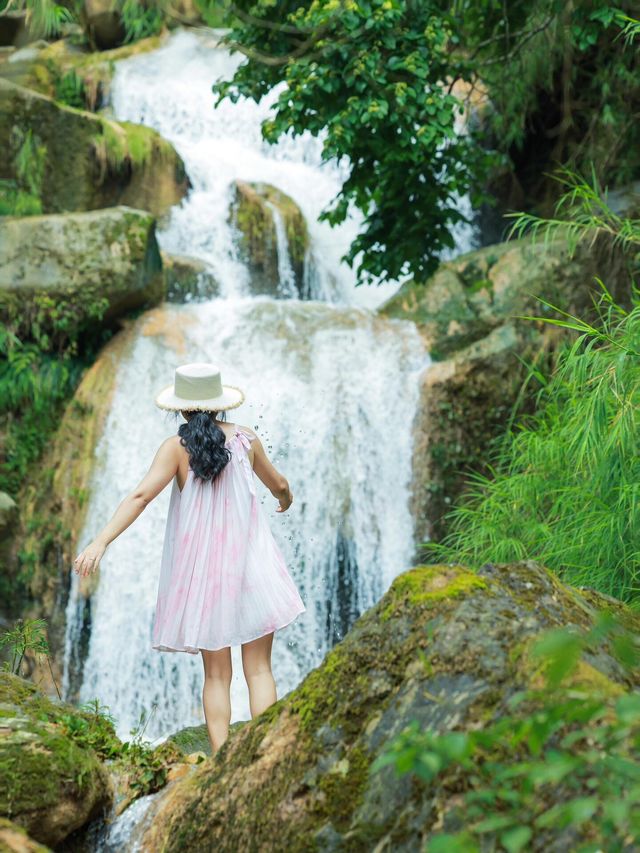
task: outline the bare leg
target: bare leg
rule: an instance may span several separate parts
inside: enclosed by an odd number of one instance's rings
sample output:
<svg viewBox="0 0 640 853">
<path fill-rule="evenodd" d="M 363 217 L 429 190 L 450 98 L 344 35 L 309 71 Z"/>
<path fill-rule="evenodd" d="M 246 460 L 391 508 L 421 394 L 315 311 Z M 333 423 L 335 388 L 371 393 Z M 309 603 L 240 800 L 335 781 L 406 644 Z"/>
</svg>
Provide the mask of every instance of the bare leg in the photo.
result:
<svg viewBox="0 0 640 853">
<path fill-rule="evenodd" d="M 231 652 L 230 647 L 215 651 L 201 650 L 204 668 L 203 706 L 213 755 L 219 749 L 228 736 L 231 713 L 230 688 L 232 675 Z"/>
<path fill-rule="evenodd" d="M 253 719 L 277 700 L 275 683 L 271 669 L 271 652 L 274 634 L 272 633 L 242 645 L 242 658 L 244 675 L 248 686 L 251 715 Z"/>
</svg>

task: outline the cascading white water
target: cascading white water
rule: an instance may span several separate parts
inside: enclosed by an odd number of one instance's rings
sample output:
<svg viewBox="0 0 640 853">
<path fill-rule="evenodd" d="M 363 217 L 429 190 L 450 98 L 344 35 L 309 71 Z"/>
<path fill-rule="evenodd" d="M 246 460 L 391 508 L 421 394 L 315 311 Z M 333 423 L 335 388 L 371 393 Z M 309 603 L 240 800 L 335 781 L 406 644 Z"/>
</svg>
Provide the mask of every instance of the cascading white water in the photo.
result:
<svg viewBox="0 0 640 853">
<path fill-rule="evenodd" d="M 269 203 L 268 206 L 272 213 L 276 236 L 278 264 L 279 292 L 283 297 L 297 297 L 297 293 L 294 270 L 291 264 L 284 220 L 280 212 L 276 206 Z"/>
<path fill-rule="evenodd" d="M 270 513 L 271 523 L 308 610 L 275 638 L 274 669 L 281 694 L 294 687 L 362 611 L 376 602 L 396 574 L 406 568 L 413 552 L 413 534 L 408 502 L 412 448 L 412 422 L 418 398 L 418 376 L 428 360 L 413 324 L 379 318 L 371 309 L 394 288 L 355 288 L 353 272 L 339 261 L 358 229 L 354 219 L 335 230 L 317 222 L 318 214 L 340 188 L 339 167 L 320 163 L 318 140 L 302 137 L 268 147 L 260 137 L 259 124 L 268 113 L 269 103 L 226 103 L 214 111 L 211 83 L 232 73 L 237 61 L 216 47 L 213 34 L 176 33 L 162 49 L 120 63 L 114 80 L 113 105 L 118 118 L 149 124 L 171 140 L 185 161 L 193 189 L 158 235 L 163 249 L 204 259 L 221 287 L 221 298 L 192 305 L 166 306 L 138 320 L 135 341 L 119 367 L 113 403 L 98 450 L 86 525 L 79 540 L 84 545 L 103 525 L 119 501 L 143 476 L 159 443 L 177 428 L 153 406 L 154 392 L 171 381 L 176 363 L 198 360 L 219 362 L 226 382 L 244 387 L 248 401 L 229 418 L 256 429 L 276 464 L 290 479 L 295 499 L 288 515 Z M 152 706 L 158 707 L 145 733 L 155 738 L 200 720 L 201 663 L 194 657 L 151 651 L 150 637 L 168 497 L 167 489 L 109 549 L 103 560 L 98 588 L 91 601 L 91 633 L 80 692 L 81 700 L 96 698 L 110 707 L 123 737 Z M 271 183 L 294 198 L 307 218 L 313 257 L 305 281 L 316 301 L 250 296 L 250 276 L 235 251 L 228 215 L 233 179 Z M 84 612 L 74 581 L 67 614 L 66 687 Z M 249 717 L 246 691 L 239 676 L 239 656 L 234 649 L 233 718 Z M 273 511 L 276 502 L 265 492 L 266 508 Z"/>
</svg>

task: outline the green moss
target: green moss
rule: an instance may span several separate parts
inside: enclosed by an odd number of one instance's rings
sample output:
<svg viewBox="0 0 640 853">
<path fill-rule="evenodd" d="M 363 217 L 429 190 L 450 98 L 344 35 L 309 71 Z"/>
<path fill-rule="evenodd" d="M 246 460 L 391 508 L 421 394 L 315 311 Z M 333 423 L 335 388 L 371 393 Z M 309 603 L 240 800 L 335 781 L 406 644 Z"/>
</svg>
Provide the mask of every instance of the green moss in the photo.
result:
<svg viewBox="0 0 640 853">
<path fill-rule="evenodd" d="M 64 796 L 79 796 L 92 786 L 104 786 L 99 760 L 92 749 L 69 736 L 65 720 L 72 711 L 70 706 L 54 704 L 29 683 L 3 672 L 0 676 L 0 725 L 8 732 L 3 735 L 0 753 L 0 814 L 9 817 L 49 809 Z M 78 712 L 79 719 L 84 716 Z"/>
<path fill-rule="evenodd" d="M 368 752 L 360 746 L 356 745 L 326 773 L 319 778 L 318 787 L 325 797 L 315 813 L 329 820 L 339 830 L 346 831 L 351 823 L 355 810 L 360 805 L 367 782 L 371 763 L 371 758 Z"/>
<path fill-rule="evenodd" d="M 197 752 L 203 752 L 208 755 L 212 753 L 207 731 L 206 725 L 198 725 L 184 728 L 171 736 L 167 741 L 174 744 L 182 753 L 186 755 Z"/>
<path fill-rule="evenodd" d="M 240 247 L 252 270 L 254 287 L 267 293 L 278 289 L 278 264 L 276 231 L 274 219 L 274 209 L 280 214 L 286 235 L 290 260 L 298 290 L 302 288 L 305 261 L 309 245 L 308 229 L 303 215 L 296 203 L 288 196 L 270 184 L 237 182 L 235 198 L 231 210 L 231 219 L 240 233 Z"/>
<path fill-rule="evenodd" d="M 139 167 L 145 164 L 149 159 L 155 146 L 170 151 L 170 145 L 160 138 L 156 132 L 149 128 L 127 122 L 115 122 L 101 117 L 102 137 L 96 137 L 95 146 L 99 156 L 108 169 L 114 173 L 121 171 L 126 165 L 131 164 Z"/>
<path fill-rule="evenodd" d="M 392 584 L 390 590 L 391 601 L 380 615 L 384 622 L 397 612 L 399 606 L 428 604 L 456 597 L 478 589 L 486 589 L 487 583 L 475 573 L 462 567 L 420 565 L 397 577 Z"/>
</svg>

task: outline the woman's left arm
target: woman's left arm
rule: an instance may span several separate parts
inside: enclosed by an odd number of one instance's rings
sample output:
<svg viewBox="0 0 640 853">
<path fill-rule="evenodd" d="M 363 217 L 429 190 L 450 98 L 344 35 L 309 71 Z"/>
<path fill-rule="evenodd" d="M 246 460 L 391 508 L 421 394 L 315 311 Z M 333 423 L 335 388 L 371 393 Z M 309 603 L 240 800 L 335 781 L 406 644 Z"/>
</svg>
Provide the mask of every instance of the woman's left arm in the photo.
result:
<svg viewBox="0 0 640 853">
<path fill-rule="evenodd" d="M 165 487 L 177 473 L 179 462 L 179 440 L 173 437 L 166 440 L 159 448 L 149 470 L 136 489 L 124 498 L 107 524 L 91 543 L 74 560 L 74 569 L 76 573 L 84 576 L 96 571 L 107 546 L 135 521 L 147 506 Z"/>
</svg>

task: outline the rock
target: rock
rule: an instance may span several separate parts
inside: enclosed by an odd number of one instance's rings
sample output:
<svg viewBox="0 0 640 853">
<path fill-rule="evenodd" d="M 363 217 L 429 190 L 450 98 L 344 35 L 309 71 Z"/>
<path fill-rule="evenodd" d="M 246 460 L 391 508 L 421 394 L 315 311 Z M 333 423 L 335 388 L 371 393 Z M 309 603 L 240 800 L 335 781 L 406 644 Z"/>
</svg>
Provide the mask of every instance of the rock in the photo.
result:
<svg viewBox="0 0 640 853">
<path fill-rule="evenodd" d="M 117 61 L 142 53 L 157 49 L 165 40 L 165 36 L 153 36 L 112 50 L 99 52 L 87 51 L 68 39 L 60 39 L 52 43 L 42 42 L 42 46 L 30 58 L 20 51 L 9 56 L 6 62 L 0 61 L 0 77 L 54 99 L 68 106 L 94 111 L 104 108 L 110 103 L 111 84 Z"/>
<path fill-rule="evenodd" d="M 168 738 L 168 742 L 175 745 L 185 756 L 194 756 L 196 760 L 191 763 L 199 763 L 199 756 L 203 755 L 206 756 L 211 756 L 211 746 L 208 737 L 207 728 L 204 724 L 202 725 L 187 727 L 175 733 Z M 246 721 L 238 721 L 230 725 L 230 731 L 234 731 L 244 725 Z"/>
<path fill-rule="evenodd" d="M 165 298 L 170 302 L 181 303 L 199 299 L 204 299 L 219 295 L 219 286 L 213 277 L 206 263 L 196 258 L 162 252 L 162 257 L 165 280 Z"/>
<path fill-rule="evenodd" d="M 459 774 L 451 785 L 424 782 L 408 776 L 397 779 L 391 766 L 372 772 L 371 764 L 402 729 L 415 719 L 421 728 L 440 733 L 480 728 L 512 712 L 508 700 L 539 677 L 527 654 L 534 639 L 547 629 L 568 626 L 584 632 L 592 626 L 596 608 L 608 605 L 596 594 L 589 599 L 561 584 L 556 577 L 532 562 L 502 566 L 487 565 L 476 573 L 457 566 L 419 566 L 397 577 L 381 601 L 362 616 L 347 635 L 304 680 L 299 687 L 231 735 L 214 760 L 198 765 L 192 775 L 166 791 L 142 839 L 141 850 L 186 851 L 288 850 L 411 851 L 424 849 L 424 840 L 438 819 L 456 809 L 463 780 Z M 596 687 L 615 697 L 640 681 L 639 672 L 630 677 L 610 654 L 604 639 L 584 653 L 571 684 L 588 692 Z M 640 615 L 618 605 L 618 609 L 629 630 L 640 631 Z M 543 851 L 547 840 L 542 834 L 531 849 Z"/>
<path fill-rule="evenodd" d="M 124 204 L 148 210 L 159 216 L 184 196 L 188 185 L 183 163 L 171 144 L 150 128 L 112 120 L 60 104 L 50 98 L 0 78 L 0 148 L 9 154 L 0 162 L 0 178 L 15 181 L 18 177 L 18 158 L 24 159 L 25 145 L 30 149 L 30 173 L 37 184 L 32 191 L 39 199 L 43 212 L 79 211 Z"/>
<path fill-rule="evenodd" d="M 115 7 L 113 0 L 85 0 L 82 7 L 81 18 L 84 29 L 91 44 L 101 50 L 117 47 L 124 41 L 126 34 L 120 13 Z"/>
<path fill-rule="evenodd" d="M 294 296 L 303 294 L 305 264 L 309 245 L 309 238 L 305 219 L 299 208 L 292 199 L 273 186 L 267 184 L 236 181 L 234 187 L 234 196 L 230 212 L 230 220 L 239 233 L 239 249 L 250 270 L 250 284 L 252 293 L 264 293 L 275 296 Z M 287 258 L 279 257 L 278 225 L 282 226 L 281 241 L 286 244 L 288 253 Z"/>
<path fill-rule="evenodd" d="M 470 472 L 488 470 L 493 440 L 507 430 L 524 377 L 523 357 L 534 359 L 536 330 L 527 341 L 512 323 L 496 328 L 486 337 L 440 362 L 435 362 L 422 374 L 419 405 L 414 424 L 411 507 L 414 520 L 416 541 L 440 539 L 445 531 L 444 517 L 457 497 L 463 492 Z"/>
<path fill-rule="evenodd" d="M 111 805 L 113 794 L 108 774 L 92 749 L 71 738 L 64 725 L 64 715 L 78 712 L 70 706 L 57 705 L 47 699 L 33 685 L 7 673 L 1 673 L 0 681 L 0 817 L 11 820 L 25 829 L 34 840 L 55 847 L 73 832 L 101 813 Z"/>
<path fill-rule="evenodd" d="M 70 334 L 72 330 L 95 329 L 133 309 L 159 301 L 164 293 L 161 260 L 155 236 L 155 221 L 149 213 L 123 207 L 84 213 L 0 219 L 0 318 L 17 333 L 28 333 L 33 322 L 38 322 L 41 333 L 46 332 L 53 338 Z M 48 312 L 47 305 L 55 306 L 55 311 Z"/>
<path fill-rule="evenodd" d="M 592 298 L 595 287 L 595 277 L 606 273 L 605 282 L 615 297 L 626 304 L 630 297 L 627 261 L 620 251 L 611 250 L 600 243 L 595 247 L 580 245 L 572 259 L 566 241 L 558 240 L 547 246 L 524 239 L 488 246 L 441 265 L 437 272 L 424 284 L 409 281 L 378 310 L 386 316 L 413 320 L 418 324 L 432 357 L 440 359 L 487 335 L 495 328 L 524 314 L 543 316 L 552 313 L 538 300 L 538 296 L 565 311 L 583 316 L 593 310 Z"/>
<path fill-rule="evenodd" d="M 207 732 L 207 728 L 204 724 L 202 725 L 187 727 L 170 736 L 169 741 L 177 746 L 183 754 L 188 755 L 199 753 L 203 753 L 206 755 L 211 755 L 211 748 Z"/>
<path fill-rule="evenodd" d="M 606 283 L 617 302 L 629 304 L 629 258 L 599 241 L 594 246 L 580 245 L 572 259 L 565 241 L 559 239 L 547 246 L 526 239 L 489 246 L 443 264 L 424 285 L 409 281 L 379 309 L 383 315 L 415 321 L 433 358 L 438 362 L 422 375 L 420 404 L 414 424 L 414 453 L 412 503 L 417 541 L 440 538 L 445 531 L 444 516 L 466 487 L 470 473 L 487 473 L 493 441 L 504 433 L 517 406 L 519 415 L 534 410 L 536 383 L 523 388 L 528 365 L 546 366 L 550 352 L 567 333 L 526 316 L 554 316 L 554 312 L 540 301 L 539 297 L 563 310 L 588 319 L 594 315 L 595 276 L 606 269 Z"/>
<path fill-rule="evenodd" d="M 50 849 L 40 844 L 29 837 L 23 828 L 4 818 L 0 818 L 0 850 L 4 853 L 48 853 Z"/>
</svg>

